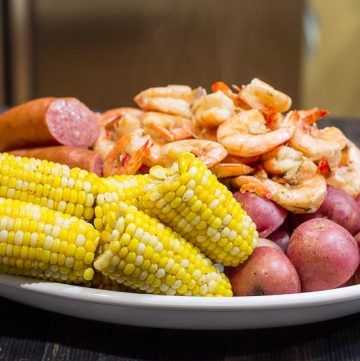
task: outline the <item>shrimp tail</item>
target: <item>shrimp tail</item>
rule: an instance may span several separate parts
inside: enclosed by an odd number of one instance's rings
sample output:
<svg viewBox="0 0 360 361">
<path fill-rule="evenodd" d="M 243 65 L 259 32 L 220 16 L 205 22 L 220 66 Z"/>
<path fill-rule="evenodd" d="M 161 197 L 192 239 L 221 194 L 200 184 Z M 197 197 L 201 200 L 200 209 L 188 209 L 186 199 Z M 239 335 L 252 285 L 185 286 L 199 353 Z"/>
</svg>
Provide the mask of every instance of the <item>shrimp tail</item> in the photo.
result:
<svg viewBox="0 0 360 361">
<path fill-rule="evenodd" d="M 299 113 L 299 111 L 295 110 L 288 112 L 283 121 L 281 127 L 292 129 L 294 129 L 294 132 L 297 125 L 301 121 L 301 117 Z"/>
<path fill-rule="evenodd" d="M 227 92 L 231 92 L 231 91 L 230 87 L 223 82 L 222 81 L 218 81 L 214 83 L 213 83 L 211 87 L 212 92 L 220 91 Z"/>
<path fill-rule="evenodd" d="M 171 142 L 179 140 L 190 139 L 188 138 L 193 138 L 193 134 L 190 129 L 186 129 L 185 127 L 174 127 L 174 128 L 170 130 L 154 122 L 148 125 L 148 126 L 157 133 L 160 137 L 164 138 L 167 142 Z"/>
<path fill-rule="evenodd" d="M 153 144 L 151 139 L 149 139 L 131 156 L 123 151 L 124 145 L 129 142 L 130 138 L 130 134 L 124 134 L 115 145 L 112 150 L 107 156 L 104 161 L 103 170 L 104 176 L 119 175 L 125 174 L 130 175 L 136 174 L 137 172 L 142 166 L 145 160 L 149 155 L 150 149 Z"/>
<path fill-rule="evenodd" d="M 151 139 L 148 139 L 134 154 L 124 165 L 123 168 L 125 172 L 121 174 L 136 174 L 136 173 L 142 166 L 146 158 L 149 156 L 152 143 Z"/>
<path fill-rule="evenodd" d="M 149 125 L 149 128 L 153 129 L 155 131 L 163 138 L 168 142 L 171 142 L 175 140 L 175 138 L 171 131 L 170 131 L 167 129 L 158 125 L 158 124 L 153 123 Z"/>
<path fill-rule="evenodd" d="M 239 188 L 242 193 L 249 192 L 251 192 L 256 194 L 264 198 L 271 199 L 273 195 L 271 191 L 262 184 L 259 180 L 252 176 L 241 176 L 234 178 L 231 182 L 234 186 L 239 187 Z"/>
<path fill-rule="evenodd" d="M 271 107 L 272 108 L 267 109 L 265 108 L 262 110 L 261 110 L 264 115 L 265 120 L 268 126 L 271 130 L 275 130 L 276 128 L 276 119 L 275 117 L 277 113 L 276 109 Z"/>
<path fill-rule="evenodd" d="M 325 176 L 326 177 L 330 175 L 330 167 L 328 159 L 324 156 L 320 161 L 318 165 L 318 169 L 319 173 Z"/>
<path fill-rule="evenodd" d="M 325 109 L 320 109 L 315 107 L 304 111 L 299 112 L 301 113 L 302 122 L 305 124 L 310 125 L 316 122 L 322 118 L 326 116 L 330 113 L 329 111 Z"/>
<path fill-rule="evenodd" d="M 254 169 L 251 167 L 245 164 L 237 163 L 220 163 L 216 165 L 211 169 L 215 175 L 219 178 L 235 177 L 236 176 L 245 175 L 251 173 Z"/>
</svg>

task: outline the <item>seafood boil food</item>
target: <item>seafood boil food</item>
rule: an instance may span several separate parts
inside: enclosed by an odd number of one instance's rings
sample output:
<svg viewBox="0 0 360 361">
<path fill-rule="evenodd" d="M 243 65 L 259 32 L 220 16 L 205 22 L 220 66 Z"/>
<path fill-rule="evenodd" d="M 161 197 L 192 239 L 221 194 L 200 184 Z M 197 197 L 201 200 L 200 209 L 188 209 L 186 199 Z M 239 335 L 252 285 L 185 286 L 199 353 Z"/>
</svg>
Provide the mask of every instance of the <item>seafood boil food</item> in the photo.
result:
<svg viewBox="0 0 360 361">
<path fill-rule="evenodd" d="M 75 98 L 41 98 L 19 105 L 0 115 L 0 218 L 0 271 L 52 281 L 107 289 L 116 291 L 186 296 L 238 296 L 284 294 L 317 291 L 360 284 L 360 149 L 336 127 L 318 128 L 317 123 L 328 114 L 327 110 L 315 108 L 304 110 L 291 109 L 291 97 L 256 78 L 248 84 L 230 87 L 222 82 L 214 82 L 210 93 L 200 87 L 194 89 L 183 84 L 145 89 L 134 97 L 137 107 L 120 107 L 96 114 Z"/>
</svg>

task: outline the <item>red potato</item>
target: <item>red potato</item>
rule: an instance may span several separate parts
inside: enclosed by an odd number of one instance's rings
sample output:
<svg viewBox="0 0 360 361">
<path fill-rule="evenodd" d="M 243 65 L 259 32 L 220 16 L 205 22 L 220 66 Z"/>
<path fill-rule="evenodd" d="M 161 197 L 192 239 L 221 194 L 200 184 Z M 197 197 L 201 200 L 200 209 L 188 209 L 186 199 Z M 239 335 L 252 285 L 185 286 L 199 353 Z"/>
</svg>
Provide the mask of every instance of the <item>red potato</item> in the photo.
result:
<svg viewBox="0 0 360 361">
<path fill-rule="evenodd" d="M 283 208 L 270 200 L 265 199 L 254 194 L 249 192 L 241 193 L 243 192 L 235 192 L 234 196 L 255 223 L 260 237 L 265 238 L 274 231 L 281 226 L 285 219 L 287 215 L 287 211 Z"/>
<path fill-rule="evenodd" d="M 268 239 L 262 238 L 260 238 L 256 247 L 256 248 L 261 247 L 271 247 L 282 251 L 282 249 L 279 245 L 272 241 Z"/>
<path fill-rule="evenodd" d="M 310 219 L 317 218 L 327 218 L 347 229 L 352 234 L 357 234 L 360 230 L 360 205 L 346 192 L 338 188 L 332 186 L 328 186 L 326 198 L 320 207 L 316 212 L 311 214 L 291 215 L 292 223 L 296 226 Z"/>
<path fill-rule="evenodd" d="M 280 228 L 268 236 L 268 240 L 269 239 L 274 243 L 278 245 L 285 253 L 287 250 L 290 238 L 289 235 L 284 229 Z"/>
<path fill-rule="evenodd" d="M 359 265 L 360 257 L 358 247 L 355 240 L 347 230 L 334 222 L 324 218 L 317 218 L 306 221 L 296 228 L 291 236 L 289 245 L 287 251 L 287 255 L 295 267 L 300 277 L 303 291 L 316 291 L 336 288 L 348 281 L 352 276 Z"/>
<path fill-rule="evenodd" d="M 233 289 L 234 295 L 239 296 L 272 295 L 299 293 L 301 289 L 299 277 L 294 267 L 286 256 L 283 251 L 272 247 L 263 246 L 255 249 L 251 257 L 244 263 L 234 268 L 226 268 L 225 272 L 229 278 Z"/>
</svg>

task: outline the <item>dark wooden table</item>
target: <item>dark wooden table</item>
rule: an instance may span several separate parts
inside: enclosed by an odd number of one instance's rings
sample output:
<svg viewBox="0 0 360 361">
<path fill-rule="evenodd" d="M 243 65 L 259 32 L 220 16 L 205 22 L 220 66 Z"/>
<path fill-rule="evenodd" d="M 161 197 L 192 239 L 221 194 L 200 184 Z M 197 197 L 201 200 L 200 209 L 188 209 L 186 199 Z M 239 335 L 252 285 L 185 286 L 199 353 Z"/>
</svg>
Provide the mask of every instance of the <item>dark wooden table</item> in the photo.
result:
<svg viewBox="0 0 360 361">
<path fill-rule="evenodd" d="M 237 360 L 266 361 L 314 360 L 319 361 L 360 360 L 360 314 L 330 321 L 307 325 L 273 329 L 228 331 L 197 331 L 154 329 L 116 325 L 84 320 L 39 310 L 0 298 L 0 360 L 11 361 L 40 360 L 44 361 L 57 360 L 85 360 L 89 361 L 138 360 L 220 360 L 233 361 Z"/>
<path fill-rule="evenodd" d="M 232 361 L 239 360 L 274 361 L 278 360 L 319 361 L 360 360 L 360 313 L 339 319 L 309 325 L 272 329 L 228 331 L 196 331 L 153 329 L 109 324 L 79 319 L 40 310 L 0 298 L 0 361 L 51 360 L 95 360 L 99 361 L 126 360 L 223 360 Z M 352 140 L 360 144 L 360 123 L 353 121 L 334 121 L 332 123 L 341 127 Z"/>
</svg>

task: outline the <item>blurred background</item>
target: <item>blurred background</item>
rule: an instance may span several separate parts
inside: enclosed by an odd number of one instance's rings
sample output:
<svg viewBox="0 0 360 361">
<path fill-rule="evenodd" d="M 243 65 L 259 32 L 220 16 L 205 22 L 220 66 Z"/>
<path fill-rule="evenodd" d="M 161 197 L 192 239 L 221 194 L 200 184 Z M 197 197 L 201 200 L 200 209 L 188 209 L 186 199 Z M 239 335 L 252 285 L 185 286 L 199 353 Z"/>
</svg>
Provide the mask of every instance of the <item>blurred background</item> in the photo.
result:
<svg viewBox="0 0 360 361">
<path fill-rule="evenodd" d="M 141 90 L 153 86 L 172 84 L 188 84 L 195 87 L 201 85 L 208 89 L 214 81 L 221 80 L 231 84 L 244 84 L 256 76 L 290 95 L 296 108 L 316 106 L 328 108 L 333 116 L 360 117 L 360 83 L 358 77 L 360 70 L 360 0 L 271 0 L 106 0 L 0 0 L 0 105 L 13 105 L 35 97 L 50 96 L 75 96 L 93 108 L 104 109 L 132 104 L 132 98 Z"/>
</svg>

